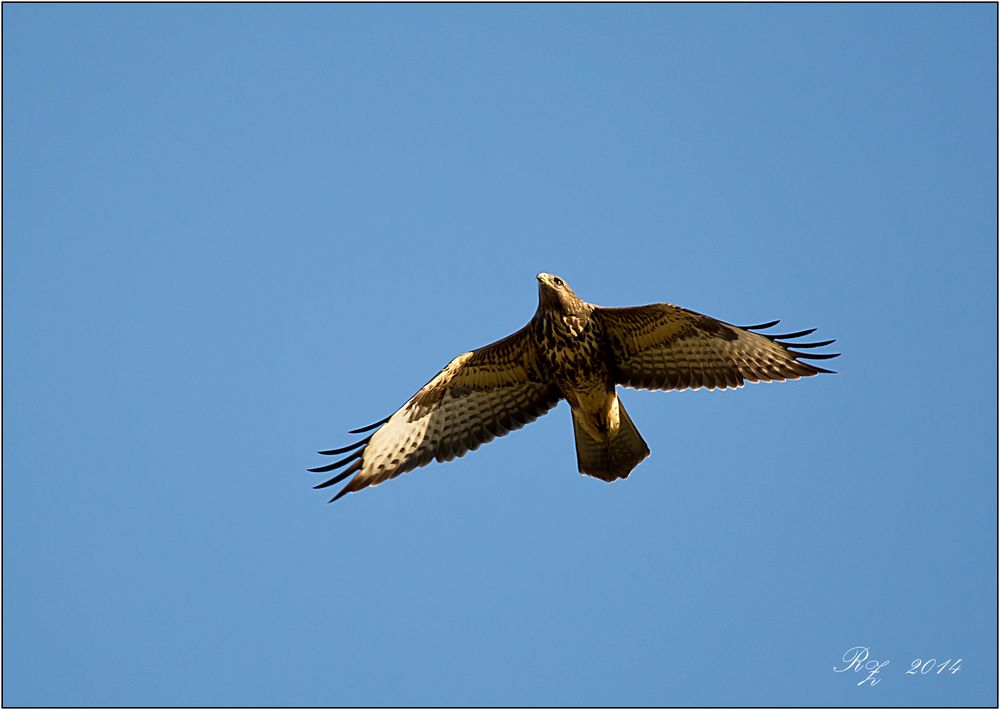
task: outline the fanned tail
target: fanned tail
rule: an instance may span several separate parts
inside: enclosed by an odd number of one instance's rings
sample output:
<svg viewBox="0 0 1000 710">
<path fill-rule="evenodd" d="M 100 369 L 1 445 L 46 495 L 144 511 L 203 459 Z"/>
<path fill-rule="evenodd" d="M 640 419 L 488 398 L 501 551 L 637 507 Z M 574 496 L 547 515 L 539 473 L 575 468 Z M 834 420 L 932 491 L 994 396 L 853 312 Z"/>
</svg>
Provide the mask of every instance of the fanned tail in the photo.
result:
<svg viewBox="0 0 1000 710">
<path fill-rule="evenodd" d="M 619 399 L 618 403 L 620 423 L 617 433 L 612 437 L 607 437 L 602 440 L 595 440 L 578 420 L 577 411 L 573 411 L 574 434 L 578 461 L 578 470 L 583 474 L 591 476 L 610 482 L 628 477 L 631 471 L 651 452 Z"/>
</svg>

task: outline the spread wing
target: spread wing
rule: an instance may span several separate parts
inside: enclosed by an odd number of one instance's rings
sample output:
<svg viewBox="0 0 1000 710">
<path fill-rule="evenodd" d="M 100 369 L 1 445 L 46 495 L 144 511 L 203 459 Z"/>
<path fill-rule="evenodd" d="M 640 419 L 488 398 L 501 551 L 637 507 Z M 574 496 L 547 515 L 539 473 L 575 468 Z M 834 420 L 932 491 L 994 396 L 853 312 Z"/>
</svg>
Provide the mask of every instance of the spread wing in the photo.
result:
<svg viewBox="0 0 1000 710">
<path fill-rule="evenodd" d="M 811 334 L 815 329 L 777 335 L 769 335 L 753 332 L 773 327 L 778 321 L 752 326 L 738 327 L 671 304 L 662 303 L 628 308 L 597 308 L 592 317 L 597 317 L 610 345 L 616 383 L 631 387 L 656 390 L 741 387 L 744 382 L 779 381 L 832 372 L 801 360 L 821 360 L 835 357 L 840 354 L 803 353 L 798 350 L 822 347 L 835 341 L 797 342 L 791 340 Z"/>
<path fill-rule="evenodd" d="M 326 473 L 344 465 L 348 468 L 315 488 L 323 488 L 340 482 L 352 474 L 357 474 L 330 502 L 344 495 L 387 480 L 436 460 L 449 461 L 492 440 L 533 421 L 557 404 L 560 398 L 557 388 L 542 377 L 534 342 L 526 326 L 506 338 L 455 358 L 389 418 L 350 433 L 362 433 L 380 426 L 371 436 L 350 446 L 319 453 L 334 455 L 356 450 L 341 461 L 309 470 Z"/>
</svg>

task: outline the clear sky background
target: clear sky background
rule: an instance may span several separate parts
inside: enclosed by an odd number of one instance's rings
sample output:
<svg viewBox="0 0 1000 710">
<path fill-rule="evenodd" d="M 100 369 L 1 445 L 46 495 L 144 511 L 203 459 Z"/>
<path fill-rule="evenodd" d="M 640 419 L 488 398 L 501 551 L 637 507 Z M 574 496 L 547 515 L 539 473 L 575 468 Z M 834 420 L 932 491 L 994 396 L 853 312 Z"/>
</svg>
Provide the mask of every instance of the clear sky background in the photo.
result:
<svg viewBox="0 0 1000 710">
<path fill-rule="evenodd" d="M 701 705 L 996 705 L 996 653 L 996 12 L 996 5 L 792 6 L 129 6 L 3 5 L 3 702 L 16 705 Z M 844 352 L 834 376 L 720 392 L 622 394 L 653 455 L 614 486 L 578 475 L 567 406 L 455 463 L 430 466 L 332 505 L 305 468 L 329 462 L 313 452 L 354 441 L 345 431 L 387 416 L 455 355 L 513 332 L 534 313 L 537 271 L 560 273 L 584 299 L 607 306 L 669 301 L 739 324 L 779 318 L 788 331 L 816 326 Z M 862 676 L 832 671 L 856 644 L 889 663 L 876 687 L 856 687 Z M 958 674 L 905 675 L 913 659 L 963 659 Z"/>
</svg>

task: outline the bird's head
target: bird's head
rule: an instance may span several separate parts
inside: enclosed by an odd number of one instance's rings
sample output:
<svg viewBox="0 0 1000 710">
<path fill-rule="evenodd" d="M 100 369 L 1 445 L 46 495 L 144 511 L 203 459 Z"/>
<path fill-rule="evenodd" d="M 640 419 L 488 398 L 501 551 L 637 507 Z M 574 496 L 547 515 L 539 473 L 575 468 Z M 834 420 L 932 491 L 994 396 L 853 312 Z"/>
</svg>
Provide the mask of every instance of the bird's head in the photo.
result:
<svg viewBox="0 0 1000 710">
<path fill-rule="evenodd" d="M 580 301 L 568 284 L 561 278 L 555 275 L 542 272 L 536 275 L 539 285 L 539 305 L 561 311 L 574 312 Z"/>
</svg>

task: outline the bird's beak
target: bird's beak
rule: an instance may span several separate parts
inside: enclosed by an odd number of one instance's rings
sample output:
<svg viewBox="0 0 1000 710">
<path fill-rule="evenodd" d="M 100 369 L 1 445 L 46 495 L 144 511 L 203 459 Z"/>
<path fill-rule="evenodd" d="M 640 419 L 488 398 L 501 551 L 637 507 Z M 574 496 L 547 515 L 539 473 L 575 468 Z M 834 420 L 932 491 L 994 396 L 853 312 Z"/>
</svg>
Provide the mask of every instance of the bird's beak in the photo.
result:
<svg viewBox="0 0 1000 710">
<path fill-rule="evenodd" d="M 538 274 L 537 273 L 536 278 L 540 283 L 544 283 L 545 278 L 549 275 L 543 272 Z"/>
</svg>

